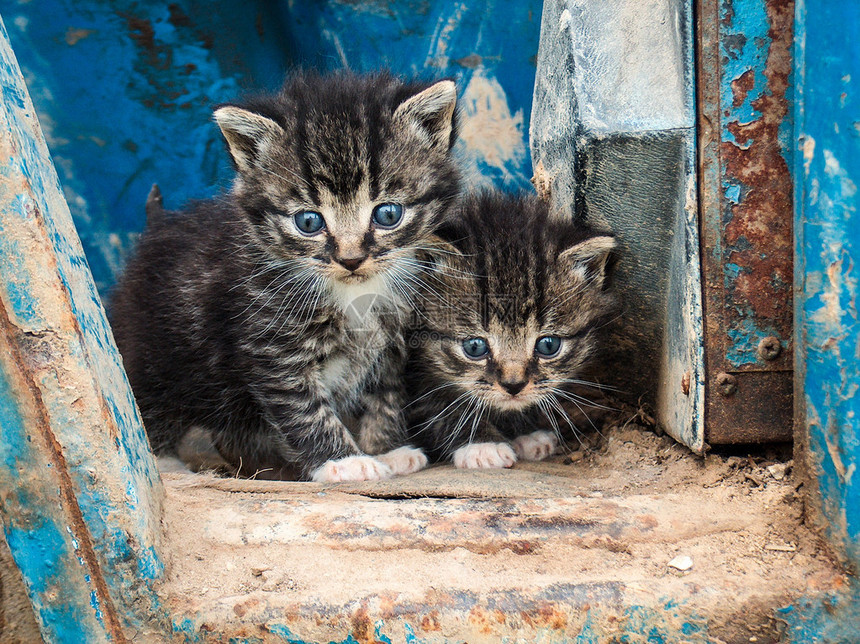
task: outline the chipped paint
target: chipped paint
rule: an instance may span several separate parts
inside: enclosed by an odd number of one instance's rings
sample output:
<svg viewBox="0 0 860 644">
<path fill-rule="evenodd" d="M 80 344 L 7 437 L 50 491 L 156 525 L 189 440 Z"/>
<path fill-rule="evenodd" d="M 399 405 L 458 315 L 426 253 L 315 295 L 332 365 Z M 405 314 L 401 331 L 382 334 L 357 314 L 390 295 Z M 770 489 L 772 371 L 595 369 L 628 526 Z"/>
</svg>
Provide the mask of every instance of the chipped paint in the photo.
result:
<svg viewBox="0 0 860 644">
<path fill-rule="evenodd" d="M 668 312 L 669 330 L 666 334 L 661 354 L 661 381 L 658 387 L 657 417 L 662 426 L 669 429 L 669 433 L 699 455 L 705 451 L 705 383 L 703 323 L 700 279 L 701 269 L 698 253 L 689 253 L 677 244 L 673 249 L 672 267 L 686 266 L 686 270 L 678 270 L 679 278 L 670 282 L 668 297 Z M 686 157 L 689 165 L 687 187 L 684 203 L 684 216 L 676 221 L 675 238 L 695 239 L 698 223 L 697 183 L 695 178 L 694 143 L 691 139 Z"/>
<path fill-rule="evenodd" d="M 71 3 L 57 0 L 36 3 L 4 2 L 0 5 L 61 179 L 64 191 L 99 291 L 104 295 L 132 249 L 144 222 L 143 204 L 151 184 L 157 180 L 172 206 L 210 195 L 228 184 L 232 172 L 217 128 L 211 121 L 211 107 L 240 95 L 243 87 L 277 85 L 283 68 L 284 51 L 272 34 L 261 40 L 253 26 L 258 14 L 269 24 L 277 24 L 276 11 L 261 2 L 221 5 L 218 12 L 200 11 L 193 23 L 186 19 L 194 4 L 186 0 L 157 4 L 121 0 L 108 3 Z M 241 43 L 253 56 L 237 56 Z M 216 34 L 231 33 L 229 43 Z"/>
<path fill-rule="evenodd" d="M 526 158 L 526 145 L 524 139 L 524 116 L 522 108 L 512 113 L 504 89 L 497 79 L 476 72 L 469 81 L 460 98 L 461 120 L 460 134 L 456 150 L 463 165 L 466 183 L 471 186 L 492 186 L 495 179 L 505 184 L 514 183 L 516 174 Z"/>
<path fill-rule="evenodd" d="M 724 273 L 725 355 L 725 369 L 790 369 L 790 351 L 783 351 L 785 358 L 776 364 L 765 365 L 755 349 L 764 337 L 777 337 L 786 349 L 791 342 L 791 318 L 792 251 L 790 152 L 780 131 L 791 127 L 790 108 L 790 86 L 793 2 L 781 0 L 736 0 L 721 5 L 721 80 L 720 97 L 722 142 L 720 148 L 721 180 L 726 202 L 720 219 L 723 263 L 739 266 L 740 270 Z"/>
<path fill-rule="evenodd" d="M 533 596 L 517 592 L 493 593 L 483 596 L 461 591 L 438 591 L 428 604 L 394 603 L 391 598 L 371 596 L 340 606 L 312 602 L 291 606 L 285 610 L 259 614 L 257 618 L 264 624 L 265 634 L 250 638 L 241 628 L 231 630 L 230 642 L 263 642 L 297 644 L 325 641 L 331 644 L 442 644 L 453 641 L 484 642 L 534 642 L 542 644 L 600 644 L 604 642 L 648 642 L 654 644 L 670 644 L 681 641 L 691 644 L 708 644 L 715 641 L 709 634 L 710 622 L 694 608 L 676 600 L 664 598 L 652 602 L 625 604 L 637 593 L 625 590 L 622 584 L 607 583 L 595 585 L 572 584 L 533 592 Z M 184 616 L 173 625 L 179 642 L 189 644 L 211 641 L 211 625 L 196 616 Z"/>
<path fill-rule="evenodd" d="M 844 25 L 858 17 L 857 7 L 845 8 L 832 3 L 810 15 L 802 5 L 797 18 L 802 27 L 797 48 L 800 87 L 797 115 L 803 157 L 795 166 L 798 206 L 796 220 L 798 231 L 795 250 L 799 263 L 797 274 L 799 301 L 796 308 L 798 319 L 798 385 L 805 394 L 798 414 L 806 461 L 819 490 L 813 497 L 820 524 L 843 556 L 860 569 L 860 480 L 853 474 L 860 451 L 860 316 L 858 311 L 860 234 L 857 186 L 860 181 L 860 138 L 841 135 L 856 118 L 858 101 L 852 79 L 860 54 L 860 48 Z"/>
</svg>

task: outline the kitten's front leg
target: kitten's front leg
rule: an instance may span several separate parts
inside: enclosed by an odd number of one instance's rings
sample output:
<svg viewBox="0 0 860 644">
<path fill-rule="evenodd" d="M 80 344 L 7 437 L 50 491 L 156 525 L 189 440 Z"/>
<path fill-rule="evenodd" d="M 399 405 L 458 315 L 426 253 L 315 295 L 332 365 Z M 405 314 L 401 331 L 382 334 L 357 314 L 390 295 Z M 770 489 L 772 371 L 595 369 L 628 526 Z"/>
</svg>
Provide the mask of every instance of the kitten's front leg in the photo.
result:
<svg viewBox="0 0 860 644">
<path fill-rule="evenodd" d="M 364 412 L 359 422 L 358 433 L 359 446 L 367 453 L 378 455 L 377 459 L 388 465 L 396 476 L 413 473 L 427 467 L 428 458 L 421 449 L 406 445 L 407 439 L 402 411 L 405 395 L 402 379 L 402 367 L 396 355 L 382 366 L 382 376 L 379 383 L 365 392 L 362 400 Z"/>
<path fill-rule="evenodd" d="M 297 452 L 303 461 L 299 464 L 304 478 L 323 482 L 376 480 L 388 478 L 392 475 L 391 468 L 380 460 L 364 454 L 356 443 L 348 429 L 327 401 L 322 390 L 313 385 L 313 380 L 304 374 L 288 376 L 281 373 L 279 377 L 262 377 L 256 393 L 265 411 L 265 416 L 275 431 L 283 436 L 283 442 L 289 446 L 289 455 L 285 453 L 283 458 L 288 459 Z M 280 441 L 275 440 L 275 450 Z"/>
</svg>

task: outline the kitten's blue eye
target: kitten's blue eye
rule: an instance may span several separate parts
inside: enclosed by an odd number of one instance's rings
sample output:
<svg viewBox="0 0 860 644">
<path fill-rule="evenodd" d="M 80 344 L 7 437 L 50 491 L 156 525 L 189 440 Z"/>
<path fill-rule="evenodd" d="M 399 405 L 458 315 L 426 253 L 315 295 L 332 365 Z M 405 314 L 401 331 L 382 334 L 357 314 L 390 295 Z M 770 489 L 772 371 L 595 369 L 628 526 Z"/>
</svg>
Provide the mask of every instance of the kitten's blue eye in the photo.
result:
<svg viewBox="0 0 860 644">
<path fill-rule="evenodd" d="M 372 216 L 373 221 L 379 226 L 383 228 L 393 228 L 399 224 L 403 215 L 403 205 L 392 203 L 384 203 L 376 206 L 373 211 Z"/>
<path fill-rule="evenodd" d="M 552 357 L 558 354 L 560 350 L 562 342 L 558 336 L 543 336 L 538 339 L 535 345 L 535 350 L 541 357 Z"/>
<path fill-rule="evenodd" d="M 489 353 L 489 347 L 487 341 L 482 338 L 472 338 L 463 341 L 462 345 L 464 353 L 471 358 L 480 358 Z"/>
<path fill-rule="evenodd" d="M 325 225 L 324 219 L 320 213 L 312 211 L 303 211 L 294 215 L 295 223 L 299 230 L 305 234 L 312 235 L 322 230 Z"/>
</svg>

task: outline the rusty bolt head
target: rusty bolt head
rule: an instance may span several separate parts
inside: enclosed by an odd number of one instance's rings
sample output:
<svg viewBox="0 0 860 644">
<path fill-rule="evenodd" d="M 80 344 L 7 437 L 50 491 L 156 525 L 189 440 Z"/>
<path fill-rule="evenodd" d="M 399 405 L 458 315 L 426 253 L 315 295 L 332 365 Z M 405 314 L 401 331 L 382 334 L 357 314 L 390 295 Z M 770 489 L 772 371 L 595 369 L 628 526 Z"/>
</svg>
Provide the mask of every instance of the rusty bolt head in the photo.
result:
<svg viewBox="0 0 860 644">
<path fill-rule="evenodd" d="M 684 395 L 689 395 L 690 389 L 691 375 L 689 371 L 683 374 L 681 382 L 681 390 Z"/>
<path fill-rule="evenodd" d="M 758 346 L 758 354 L 763 360 L 770 361 L 775 360 L 780 354 L 782 349 L 781 344 L 778 338 L 774 336 L 770 336 L 761 340 Z"/>
<path fill-rule="evenodd" d="M 733 395 L 737 389 L 737 380 L 735 376 L 721 371 L 716 377 L 716 387 L 720 394 L 727 397 Z"/>
</svg>

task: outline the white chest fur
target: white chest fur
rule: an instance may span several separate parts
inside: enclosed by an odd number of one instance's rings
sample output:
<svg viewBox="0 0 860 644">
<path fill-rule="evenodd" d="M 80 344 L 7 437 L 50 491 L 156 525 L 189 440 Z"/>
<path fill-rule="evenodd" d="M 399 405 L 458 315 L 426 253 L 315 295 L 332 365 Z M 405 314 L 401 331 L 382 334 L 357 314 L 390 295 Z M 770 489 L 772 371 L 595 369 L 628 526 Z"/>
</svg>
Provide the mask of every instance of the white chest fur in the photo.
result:
<svg viewBox="0 0 860 644">
<path fill-rule="evenodd" d="M 398 309 L 399 302 L 393 299 L 385 279 L 379 275 L 360 283 L 349 284 L 333 281 L 330 285 L 331 301 L 342 311 L 342 337 L 338 339 L 339 349 L 321 365 L 320 382 L 331 398 L 347 405 L 355 401 L 364 385 L 375 377 L 381 354 L 388 340 L 387 335 L 382 328 L 380 317 Z"/>
<path fill-rule="evenodd" d="M 372 277 L 360 283 L 345 283 L 333 280 L 330 285 L 331 295 L 334 303 L 344 314 L 347 326 L 351 330 L 361 331 L 374 330 L 378 327 L 378 316 L 381 311 L 390 310 L 396 307 L 397 303 L 392 294 L 385 277 L 380 274 Z"/>
</svg>

